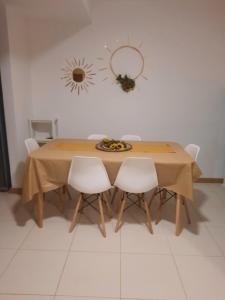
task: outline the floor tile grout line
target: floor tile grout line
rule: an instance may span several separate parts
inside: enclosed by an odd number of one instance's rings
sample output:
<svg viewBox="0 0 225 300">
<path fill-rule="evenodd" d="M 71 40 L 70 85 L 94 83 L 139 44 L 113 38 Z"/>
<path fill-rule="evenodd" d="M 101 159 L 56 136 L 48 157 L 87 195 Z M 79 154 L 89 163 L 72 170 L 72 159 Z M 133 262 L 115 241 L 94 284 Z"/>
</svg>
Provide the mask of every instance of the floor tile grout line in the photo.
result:
<svg viewBox="0 0 225 300">
<path fill-rule="evenodd" d="M 209 229 L 207 225 L 206 228 L 206 229 L 208 233 L 216 245 L 219 249 L 222 255 L 221 256 L 225 257 L 225 254 L 223 250 L 217 241 L 214 237 L 214 236 Z"/>
<path fill-rule="evenodd" d="M 64 273 L 65 268 L 70 254 L 71 252 L 70 250 L 74 241 L 75 238 L 75 234 L 79 226 L 79 224 L 77 224 L 77 227 L 76 225 L 73 233 L 72 241 L 71 239 L 70 245 L 67 250 L 67 253 L 64 264 L 62 268 L 62 270 L 59 277 L 57 285 L 55 291 L 54 295 L 53 300 L 56 299 L 57 294 L 61 280 Z M 78 221 L 80 220 L 81 216 L 79 215 Z"/>
<path fill-rule="evenodd" d="M 28 294 L 20 293 L 0 293 L 0 295 L 4 295 L 23 296 L 33 296 L 50 297 L 55 297 L 51 300 L 54 300 L 56 296 L 57 297 L 64 297 L 73 298 L 78 300 L 81 298 L 90 298 L 90 296 L 77 296 L 60 294 L 56 295 L 52 294 L 39 294 L 26 293 Z M 112 297 L 106 297 L 108 296 L 101 297 L 95 296 L 91 296 L 92 299 L 98 299 L 96 300 L 106 299 L 110 300 L 110 299 L 114 300 L 119 298 Z M 163 298 L 147 298 L 146 300 L 167 300 L 169 299 Z M 121 298 L 121 300 L 123 299 L 130 300 L 144 300 L 143 298 Z"/>
<path fill-rule="evenodd" d="M 47 249 L 24 249 L 22 248 L 17 250 L 27 252 L 47 252 L 51 253 L 51 252 L 55 253 L 66 252 L 69 250 L 65 249 L 53 250 L 49 249 L 51 250 Z M 0 249 L 1 250 L 16 250 L 18 249 L 9 248 L 4 248 Z"/>
<path fill-rule="evenodd" d="M 121 254 L 134 255 L 144 255 L 149 256 L 147 255 L 158 256 L 169 256 L 172 254 L 171 253 L 143 252 L 130 252 L 126 251 L 122 252 L 121 250 Z M 69 249 L 70 253 L 91 253 L 98 254 L 96 253 L 103 254 L 120 254 L 120 251 L 100 251 L 94 250 L 90 251 L 86 250 L 73 250 Z M 59 252 L 57 253 L 64 252 L 68 252 L 68 249 L 55 249 L 57 250 L 51 249 L 33 249 L 35 248 L 29 249 L 25 249 L 21 248 L 17 250 L 24 251 L 27 251 L 34 252 L 38 251 L 43 252 Z M 212 257 L 216 257 L 223 258 L 224 256 L 223 254 L 219 255 L 210 255 L 190 254 L 174 254 L 175 257 L 205 257 L 203 258 Z M 0 252 L 2 250 L 12 250 L 16 251 L 17 249 L 13 248 L 0 248 Z"/>
<path fill-rule="evenodd" d="M 183 255 L 177 254 L 179 255 L 173 254 L 174 255 L 170 254 L 172 255 L 176 263 L 176 257 L 179 256 L 187 256 L 185 257 L 192 256 L 197 257 L 201 257 L 203 256 L 201 255 Z M 217 257 L 219 256 L 204 255 L 203 257 Z M 141 253 L 139 254 L 154 255 L 154 253 L 153 253 Z M 120 257 L 122 254 L 122 248 L 120 243 Z M 44 295 L 47 296 L 53 296 L 53 298 L 57 297 L 58 295 L 56 296 L 55 294 L 53 295 Z M 209 233 L 209 229 L 208 226 L 204 225 L 206 228 Z M 156 255 L 169 255 L 167 254 L 160 254 L 156 253 Z M 71 250 L 66 249 L 64 252 L 70 251 L 71 254 Z M 128 252 L 128 254 L 134 254 L 134 255 L 139 253 L 132 253 Z M 76 231 L 78 227 L 79 229 L 80 224 L 78 224 L 76 229 Z M 75 299 L 80 297 L 78 297 L 72 296 L 75 298 Z M 122 233 L 120 235 L 120 239 L 121 241 L 121 237 Z M 73 236 L 73 241 L 75 238 L 75 236 Z M 157 299 L 159 300 L 163 300 L 163 299 Z M 14 249 L 9 249 L 12 250 L 16 250 Z M 64 250 L 60 250 L 58 251 L 63 251 Z M 28 251 L 31 249 L 27 249 Z M 48 250 L 44 250 L 42 251 L 46 251 Z M 120 300 L 122 296 L 123 295 L 121 295 Z M 87 296 L 83 296 L 81 297 L 85 297 Z M 91 298 L 95 298 L 97 297 L 93 297 Z M 134 299 L 138 299 L 140 298 L 136 298 Z M 165 298 L 164 300 L 167 300 Z M 92 252 L 94 251 L 89 251 Z M 105 252 L 108 253 L 110 252 Z M 109 297 L 104 297 L 107 298 Z M 120 231 L 122 232 L 122 230 Z M 210 235 L 212 235 L 211 233 Z M 36 250 L 35 248 L 34 250 Z M 37 250 L 39 250 L 38 248 Z M 55 250 L 57 251 L 59 250 Z M 79 252 L 81 252 L 80 250 Z M 44 296 L 43 294 L 42 296 Z M 111 299 L 110 297 L 109 299 Z M 131 297 L 130 299 L 132 299 Z M 143 300 L 142 298 L 141 300 Z M 156 300 L 155 298 L 154 300 Z M 18 248 L 17 249 L 18 251 Z"/>
<path fill-rule="evenodd" d="M 169 240 L 169 238 L 167 237 L 169 249 L 170 249 L 172 259 L 174 263 L 177 273 L 178 277 L 180 282 L 185 295 L 186 300 L 188 300 L 189 299 L 188 294 L 185 288 L 184 283 L 182 279 L 182 277 L 179 270 L 176 260 L 171 247 Z"/>
<path fill-rule="evenodd" d="M 91 296 L 92 299 L 103 300 L 107 299 L 110 300 L 110 299 L 115 300 L 119 299 L 122 300 L 168 300 L 168 298 L 136 298 L 138 297 L 134 298 L 121 298 L 121 299 L 117 297 L 116 298 L 114 297 L 106 297 L 108 296 L 101 297 L 95 296 Z M 58 297 L 64 297 L 73 298 L 75 300 L 80 300 L 82 298 L 88 299 L 91 297 L 89 296 L 77 296 L 60 294 L 60 295 L 55 296 Z M 47 295 L 42 295 L 45 296 Z M 47 296 L 49 296 L 48 294 Z M 52 296 L 51 294 L 50 296 Z"/>
<path fill-rule="evenodd" d="M 21 250 L 21 248 L 25 241 L 32 231 L 34 229 L 35 225 L 34 223 L 33 225 L 26 235 L 22 242 L 20 244 L 18 248 L 18 250 Z"/>
<path fill-rule="evenodd" d="M 169 256 L 172 254 L 170 253 L 161 253 L 153 252 L 155 253 L 147 252 L 121 252 L 122 254 L 133 255 L 144 255 L 161 256 Z M 191 254 L 174 254 L 174 256 L 192 257 L 223 257 L 223 255 L 207 255 Z M 110 253 L 112 252 L 108 252 L 106 253 Z M 100 252 L 103 253 L 105 252 Z"/>
<path fill-rule="evenodd" d="M 55 295 L 53 294 L 46 294 L 34 293 L 36 294 L 30 293 L 17 293 L 9 292 L 11 293 L 3 292 L 5 293 L 0 292 L 0 295 L 9 295 L 24 296 L 34 296 L 51 297 Z"/>
<path fill-rule="evenodd" d="M 79 300 L 82 298 L 84 298 L 86 300 L 87 298 L 101 300 L 105 299 L 109 299 L 109 300 L 111 299 L 116 300 L 121 298 L 115 297 L 117 298 L 113 297 L 110 297 L 106 296 L 102 297 L 101 295 L 101 297 L 97 296 L 90 296 L 92 297 L 85 295 L 84 297 L 83 295 L 81 296 L 67 295 L 63 294 L 59 294 L 54 297 L 64 297 L 73 298 Z M 156 300 L 169 300 L 167 299 L 153 299 Z M 135 299 L 136 300 L 144 300 L 144 299 L 140 299 L 136 298 Z M 135 298 L 131 298 L 129 299 L 132 300 Z M 130 298 L 128 298 L 124 298 L 127 300 Z M 147 300 L 152 300 L 150 299 L 146 299 Z M 50 296 L 52 296 L 51 294 Z"/>
<path fill-rule="evenodd" d="M 16 251 L 17 249 L 21 251 L 28 251 L 33 252 L 37 251 L 44 252 L 68 252 L 68 249 L 55 249 L 57 250 L 51 249 L 43 249 L 33 248 L 27 249 L 19 248 L 21 249 L 15 248 L 0 248 L 0 252 L 2 250 L 12 250 Z M 134 255 L 144 255 L 149 256 L 147 255 L 158 256 L 170 256 L 171 254 L 172 253 L 167 253 L 147 252 L 137 252 L 121 251 L 121 254 Z M 69 249 L 70 253 L 91 253 L 98 254 L 96 253 L 103 254 L 120 254 L 120 251 L 100 251 L 94 250 L 90 251 L 86 250 L 73 250 Z M 206 257 L 204 258 L 211 257 L 218 257 L 223 258 L 224 256 L 223 254 L 219 255 L 210 255 L 190 254 L 174 254 L 175 257 Z"/>
<path fill-rule="evenodd" d="M 24 238 L 21 242 L 19 246 L 15 249 L 14 248 L 15 252 L 14 254 L 7 265 L 0 275 L 0 281 L 1 279 L 8 269 L 15 257 L 19 251 L 21 247 L 25 240 L 33 229 L 35 225 L 34 223 L 32 227 L 31 225 L 30 231 L 29 229 L 28 231 Z"/>
<path fill-rule="evenodd" d="M 78 300 L 81 298 L 87 298 L 91 296 L 89 296 L 77 296 L 60 294 L 59 295 L 49 294 L 39 294 L 26 293 L 28 294 L 20 293 L 1 293 L 0 291 L 0 295 L 5 295 L 25 296 L 34 296 L 49 297 L 53 297 L 53 299 L 52 300 L 56 299 L 54 298 L 57 297 L 63 297 L 74 298 Z M 111 297 L 104 297 L 92 296 L 90 297 L 93 299 L 110 299 L 108 300 L 112 299 L 114 300 L 119 298 Z M 161 300 L 168 300 L 166 299 L 158 299 Z M 137 297 L 136 300 L 139 300 Z M 128 299 L 130 298 L 125 298 Z M 132 297 L 131 300 L 133 299 Z M 144 299 L 139 299 L 142 300 Z M 149 298 L 148 300 L 150 300 Z"/>
</svg>

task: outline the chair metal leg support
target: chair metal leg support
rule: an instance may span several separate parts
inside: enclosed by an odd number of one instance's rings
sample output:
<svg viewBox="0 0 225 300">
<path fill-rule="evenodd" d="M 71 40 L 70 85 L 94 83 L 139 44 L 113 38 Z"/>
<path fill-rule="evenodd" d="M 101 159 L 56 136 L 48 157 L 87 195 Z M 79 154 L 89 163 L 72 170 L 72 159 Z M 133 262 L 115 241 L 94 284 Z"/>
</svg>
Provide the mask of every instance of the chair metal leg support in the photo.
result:
<svg viewBox="0 0 225 300">
<path fill-rule="evenodd" d="M 156 224 L 158 224 L 160 222 L 162 213 L 163 203 L 164 205 L 164 199 L 166 198 L 166 194 L 167 192 L 164 188 L 160 193 L 160 202 L 157 213 Z"/>
<path fill-rule="evenodd" d="M 75 210 L 74 215 L 72 219 L 71 224 L 69 229 L 69 233 L 70 231 L 71 233 L 74 228 L 75 227 L 78 214 L 80 206 L 81 206 L 83 200 L 83 196 L 84 195 L 80 194 Z"/>
<path fill-rule="evenodd" d="M 99 195 L 98 200 L 99 204 L 100 218 L 100 229 L 104 237 L 106 237 L 106 232 L 105 225 L 104 214 L 102 202 L 101 195 Z"/>
<path fill-rule="evenodd" d="M 72 197 L 70 193 L 69 189 L 67 185 L 64 185 L 63 188 L 63 192 L 65 195 L 66 193 L 68 197 L 71 201 L 72 199 Z"/>
</svg>

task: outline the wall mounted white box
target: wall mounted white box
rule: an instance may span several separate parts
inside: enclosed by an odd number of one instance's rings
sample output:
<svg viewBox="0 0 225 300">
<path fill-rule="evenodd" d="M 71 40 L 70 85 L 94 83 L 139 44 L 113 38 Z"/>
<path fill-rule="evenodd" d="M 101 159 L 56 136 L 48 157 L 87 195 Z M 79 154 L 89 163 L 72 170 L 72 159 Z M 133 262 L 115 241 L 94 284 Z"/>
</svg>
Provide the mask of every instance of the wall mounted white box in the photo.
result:
<svg viewBox="0 0 225 300">
<path fill-rule="evenodd" d="M 30 137 L 34 138 L 38 143 L 46 143 L 54 139 L 58 136 L 58 121 L 57 119 L 51 120 L 44 120 L 30 119 L 29 121 L 28 119 L 29 125 L 29 127 Z"/>
</svg>

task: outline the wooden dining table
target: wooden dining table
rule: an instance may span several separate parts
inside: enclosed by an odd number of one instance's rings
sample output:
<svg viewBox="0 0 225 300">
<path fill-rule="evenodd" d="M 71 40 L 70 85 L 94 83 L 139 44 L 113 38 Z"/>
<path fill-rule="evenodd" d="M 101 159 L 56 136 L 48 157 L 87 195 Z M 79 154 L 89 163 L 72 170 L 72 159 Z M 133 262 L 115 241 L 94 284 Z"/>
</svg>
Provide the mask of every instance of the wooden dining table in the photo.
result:
<svg viewBox="0 0 225 300">
<path fill-rule="evenodd" d="M 26 162 L 24 178 L 22 199 L 26 203 L 30 201 L 35 197 L 36 198 L 38 218 L 38 226 L 43 227 L 43 211 L 44 193 L 67 184 L 68 174 L 71 162 L 73 156 L 93 156 L 101 158 L 105 166 L 112 186 L 122 162 L 126 157 L 150 157 L 154 160 L 158 178 L 159 187 L 172 191 L 176 193 L 176 236 L 180 231 L 180 209 L 182 196 L 189 200 L 193 200 L 193 182 L 201 176 L 201 171 L 197 164 L 184 150 L 179 144 L 174 142 L 142 141 L 133 141 L 129 142 L 132 146 L 132 150 L 121 152 L 107 152 L 97 149 L 96 145 L 99 141 L 79 139 L 55 139 L 36 150 L 29 155 Z"/>
</svg>

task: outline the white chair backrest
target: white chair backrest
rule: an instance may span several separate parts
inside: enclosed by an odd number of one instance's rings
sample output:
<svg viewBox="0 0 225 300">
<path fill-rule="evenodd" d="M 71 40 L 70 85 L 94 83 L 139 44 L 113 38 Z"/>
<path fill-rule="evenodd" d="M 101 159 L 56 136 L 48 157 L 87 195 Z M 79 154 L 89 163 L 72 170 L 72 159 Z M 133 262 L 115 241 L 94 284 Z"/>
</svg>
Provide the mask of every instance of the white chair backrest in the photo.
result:
<svg viewBox="0 0 225 300">
<path fill-rule="evenodd" d="M 192 157 L 194 161 L 197 161 L 198 153 L 199 155 L 200 147 L 197 145 L 193 144 L 189 144 L 184 148 L 187 153 Z"/>
<path fill-rule="evenodd" d="M 68 177 L 68 184 L 77 190 L 82 193 L 92 194 L 99 193 L 103 192 L 111 188 L 111 184 L 110 183 L 109 178 L 104 165 L 101 159 L 96 157 L 74 156 L 72 159 L 71 165 Z"/>
<path fill-rule="evenodd" d="M 103 134 L 92 134 L 88 136 L 88 139 L 91 140 L 100 140 L 104 138 L 107 138 L 107 135 Z"/>
<path fill-rule="evenodd" d="M 128 140 L 133 141 L 141 141 L 142 140 L 140 136 L 136 135 L 132 135 L 128 134 L 127 135 L 123 135 L 120 139 L 121 140 L 127 140 L 130 141 Z"/>
<path fill-rule="evenodd" d="M 26 148 L 28 153 L 29 154 L 34 151 L 40 148 L 40 147 L 35 139 L 31 138 L 29 138 L 24 141 L 25 143 Z"/>
<path fill-rule="evenodd" d="M 114 185 L 118 187 L 122 190 L 131 193 L 144 193 L 149 191 L 158 186 L 158 180 L 154 162 L 152 158 L 138 157 L 127 157 L 123 162 L 120 168 L 116 179 Z"/>
</svg>

